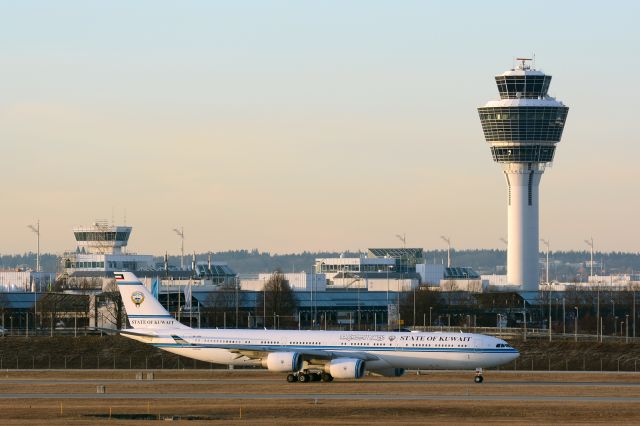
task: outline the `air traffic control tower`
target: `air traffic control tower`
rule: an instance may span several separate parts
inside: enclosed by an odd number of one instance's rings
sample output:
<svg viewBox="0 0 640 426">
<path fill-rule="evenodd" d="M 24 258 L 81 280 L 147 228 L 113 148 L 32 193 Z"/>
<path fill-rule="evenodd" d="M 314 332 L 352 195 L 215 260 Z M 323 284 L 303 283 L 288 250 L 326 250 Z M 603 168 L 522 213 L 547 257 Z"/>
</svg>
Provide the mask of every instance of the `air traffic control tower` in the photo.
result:
<svg viewBox="0 0 640 426">
<path fill-rule="evenodd" d="M 539 184 L 546 165 L 553 161 L 556 145 L 560 141 L 569 108 L 547 94 L 552 77 L 530 67 L 530 59 L 518 58 L 519 66 L 495 77 L 501 100 L 490 101 L 478 110 L 485 138 L 490 145 L 493 160 L 502 165 L 508 188 L 508 203 L 507 280 L 509 285 L 519 286 L 523 291 L 537 291 L 539 282 Z"/>
</svg>

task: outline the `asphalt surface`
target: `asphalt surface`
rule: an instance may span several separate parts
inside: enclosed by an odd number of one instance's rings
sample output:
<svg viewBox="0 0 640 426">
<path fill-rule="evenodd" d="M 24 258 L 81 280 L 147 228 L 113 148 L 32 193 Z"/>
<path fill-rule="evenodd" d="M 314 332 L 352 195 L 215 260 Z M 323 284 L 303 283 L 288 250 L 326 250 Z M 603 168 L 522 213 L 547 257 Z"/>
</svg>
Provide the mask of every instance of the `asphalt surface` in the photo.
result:
<svg viewBox="0 0 640 426">
<path fill-rule="evenodd" d="M 445 395 L 401 395 L 379 394 L 349 394 L 333 393 L 311 394 L 214 394 L 192 393 L 167 393 L 163 394 L 149 393 L 124 394 L 120 393 L 108 394 L 110 393 L 100 394 L 89 393 L 85 394 L 24 393 L 20 394 L 2 394 L 1 397 L 5 399 L 66 399 L 102 399 L 106 400 L 121 399 L 131 400 L 136 399 L 182 399 L 237 400 L 371 400 L 394 401 L 502 401 L 535 402 L 547 401 L 552 402 L 597 402 L 620 403 L 640 403 L 640 397 L 605 397 L 571 396 L 538 396 L 516 395 L 461 395 L 457 396 Z"/>
<path fill-rule="evenodd" d="M 51 385 L 59 384 L 72 385 L 103 385 L 112 384 L 135 385 L 147 385 L 152 386 L 166 384 L 189 385 L 256 385 L 286 383 L 284 376 L 278 379 L 201 379 L 163 379 L 145 380 L 123 379 L 4 379 L 0 378 L 0 384 L 18 384 Z M 496 380 L 485 377 L 485 382 L 480 386 L 513 385 L 540 386 L 583 387 L 640 387 L 640 374 L 637 382 L 617 382 L 553 381 L 514 381 Z M 389 380 L 361 381 L 358 385 L 363 387 L 380 385 L 381 384 L 393 386 L 423 386 L 427 384 L 439 385 L 466 384 L 473 384 L 471 374 L 469 380 L 451 380 L 445 381 L 439 380 L 409 381 Z M 337 382 L 326 386 L 332 386 L 341 382 Z"/>
</svg>

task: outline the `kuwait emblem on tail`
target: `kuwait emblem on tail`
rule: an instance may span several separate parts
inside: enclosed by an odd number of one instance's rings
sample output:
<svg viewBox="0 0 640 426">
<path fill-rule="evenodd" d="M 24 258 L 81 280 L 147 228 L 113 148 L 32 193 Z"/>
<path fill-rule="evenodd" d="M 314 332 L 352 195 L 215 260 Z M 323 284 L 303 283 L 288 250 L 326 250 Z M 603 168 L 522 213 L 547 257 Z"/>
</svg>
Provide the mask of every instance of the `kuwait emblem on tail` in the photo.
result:
<svg viewBox="0 0 640 426">
<path fill-rule="evenodd" d="M 139 291 L 138 291 L 131 293 L 131 299 L 134 304 L 138 307 L 143 303 L 145 298 L 143 293 Z"/>
</svg>

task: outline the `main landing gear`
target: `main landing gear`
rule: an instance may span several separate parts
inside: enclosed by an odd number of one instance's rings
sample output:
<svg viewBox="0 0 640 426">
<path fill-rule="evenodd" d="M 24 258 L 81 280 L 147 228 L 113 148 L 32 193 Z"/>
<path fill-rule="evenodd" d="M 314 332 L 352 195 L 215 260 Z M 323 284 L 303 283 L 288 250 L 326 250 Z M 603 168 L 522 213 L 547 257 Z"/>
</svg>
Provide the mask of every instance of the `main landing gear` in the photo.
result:
<svg viewBox="0 0 640 426">
<path fill-rule="evenodd" d="M 305 371 L 295 373 L 291 373 L 287 375 L 287 382 L 292 383 L 296 382 L 305 383 L 319 381 L 327 382 L 331 382 L 334 378 L 329 374 L 324 372 L 322 373 L 311 372 Z"/>
<path fill-rule="evenodd" d="M 475 372 L 474 382 L 477 383 L 482 383 L 483 381 L 483 372 L 482 368 L 477 368 Z"/>
</svg>

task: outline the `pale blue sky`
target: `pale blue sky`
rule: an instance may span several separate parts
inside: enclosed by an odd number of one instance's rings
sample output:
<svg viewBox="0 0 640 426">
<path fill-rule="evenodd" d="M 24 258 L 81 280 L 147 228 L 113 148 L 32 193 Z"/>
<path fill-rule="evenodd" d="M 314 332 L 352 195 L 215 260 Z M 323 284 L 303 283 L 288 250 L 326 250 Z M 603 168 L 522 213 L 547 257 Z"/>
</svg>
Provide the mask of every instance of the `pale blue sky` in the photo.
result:
<svg viewBox="0 0 640 426">
<path fill-rule="evenodd" d="M 448 234 L 457 248 L 504 247 L 499 238 L 506 235 L 506 188 L 499 166 L 492 162 L 475 109 L 498 94 L 492 77 L 511 67 L 514 56 L 536 54 L 538 68 L 553 75 L 550 93 L 571 107 L 566 128 L 554 165 L 544 175 L 541 186 L 541 234 L 557 249 L 586 249 L 583 239 L 593 235 L 597 249 L 638 251 L 638 141 L 636 123 L 640 108 L 638 3 L 566 1 L 513 2 L 283 1 L 151 1 L 94 1 L 18 2 L 0 1 L 0 140 L 4 149 L 0 174 L 2 189 L 1 253 L 33 250 L 34 240 L 25 225 L 41 218 L 43 250 L 60 252 L 74 247 L 70 228 L 114 216 L 119 223 L 126 207 L 127 223 L 133 225 L 132 248 L 141 252 L 178 252 L 179 242 L 171 228 L 184 225 L 187 251 L 253 248 L 275 252 L 354 249 L 400 244 L 394 234 L 406 233 L 409 246 L 442 247 L 441 234 Z"/>
</svg>

